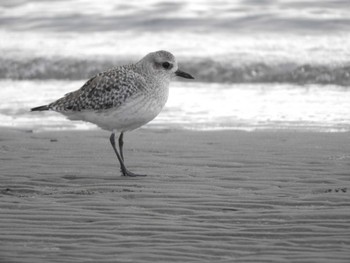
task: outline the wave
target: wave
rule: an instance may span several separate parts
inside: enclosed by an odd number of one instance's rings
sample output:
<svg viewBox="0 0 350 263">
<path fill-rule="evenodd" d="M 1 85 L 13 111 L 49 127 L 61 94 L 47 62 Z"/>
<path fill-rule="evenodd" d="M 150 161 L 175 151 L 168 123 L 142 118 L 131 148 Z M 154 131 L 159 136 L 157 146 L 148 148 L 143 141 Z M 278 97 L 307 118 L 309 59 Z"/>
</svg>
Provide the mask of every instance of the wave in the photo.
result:
<svg viewBox="0 0 350 263">
<path fill-rule="evenodd" d="M 196 81 L 205 82 L 228 83 L 284 83 L 307 84 L 330 84 L 344 86 L 350 86 L 350 62 L 339 65 L 305 64 L 300 64 L 292 62 L 280 63 L 257 62 L 251 63 L 232 63 L 228 61 L 218 61 L 202 58 L 204 59 L 181 59 L 180 67 L 184 70 L 195 76 Z M 94 75 L 99 72 L 115 66 L 132 62 L 126 59 L 107 59 L 87 60 L 76 58 L 59 58 L 35 58 L 23 60 L 0 58 L 0 78 L 20 80 L 29 79 L 70 79 L 75 80 L 86 79 Z"/>
<path fill-rule="evenodd" d="M 58 32 L 82 32 L 123 31 L 131 30 L 137 32 L 163 32 L 174 31 L 181 32 L 189 30 L 209 32 L 218 31 L 229 33 L 244 32 L 248 33 L 255 32 L 275 32 L 282 33 L 286 31 L 302 33 L 320 33 L 349 32 L 349 0 L 325 1 L 310 0 L 306 1 L 277 1 L 265 0 L 235 1 L 223 0 L 215 4 L 208 1 L 182 1 L 151 0 L 143 1 L 146 8 L 142 8 L 138 5 L 121 3 L 117 1 L 101 0 L 97 2 L 92 0 L 84 1 L 83 5 L 78 1 L 70 0 L 70 8 L 66 8 L 66 2 L 45 0 L 37 1 L 30 1 L 30 5 L 24 0 L 12 2 L 13 1 L 0 1 L 1 15 L 0 20 L 2 27 L 17 31 L 29 31 L 27 30 Z M 42 16 L 48 10 L 56 10 L 48 15 Z M 303 10 L 302 17 L 299 10 Z"/>
<path fill-rule="evenodd" d="M 186 69 L 198 78 L 207 82 L 245 83 L 283 83 L 306 84 L 331 84 L 343 86 L 350 86 L 350 63 L 341 65 L 300 64 L 294 63 L 267 63 L 263 62 L 243 64 L 234 64 L 217 62 L 210 60 L 205 60 L 195 64 L 187 64 Z"/>
</svg>

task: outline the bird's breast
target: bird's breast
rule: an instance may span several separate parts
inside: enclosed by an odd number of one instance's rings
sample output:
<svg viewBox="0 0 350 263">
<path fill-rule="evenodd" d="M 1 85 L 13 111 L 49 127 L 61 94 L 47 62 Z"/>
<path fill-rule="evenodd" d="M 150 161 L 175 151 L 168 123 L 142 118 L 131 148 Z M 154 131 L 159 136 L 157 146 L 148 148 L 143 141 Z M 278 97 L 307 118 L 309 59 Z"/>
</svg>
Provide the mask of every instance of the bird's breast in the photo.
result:
<svg viewBox="0 0 350 263">
<path fill-rule="evenodd" d="M 169 91 L 168 85 L 155 85 L 136 93 L 129 97 L 121 104 L 116 107 L 112 107 L 107 109 L 95 111 L 93 110 L 75 112 L 71 114 L 67 113 L 68 118 L 75 120 L 84 120 L 93 123 L 106 130 L 116 130 L 120 132 L 133 130 L 142 126 L 154 119 L 159 114 L 166 103 Z"/>
<path fill-rule="evenodd" d="M 122 105 L 116 109 L 112 109 L 105 115 L 109 116 L 108 119 L 113 120 L 112 122 L 115 130 L 124 131 L 132 130 L 138 128 L 154 119 L 161 111 L 165 104 L 167 100 L 168 94 L 164 92 L 163 94 L 148 94 L 136 95 L 129 99 Z"/>
</svg>

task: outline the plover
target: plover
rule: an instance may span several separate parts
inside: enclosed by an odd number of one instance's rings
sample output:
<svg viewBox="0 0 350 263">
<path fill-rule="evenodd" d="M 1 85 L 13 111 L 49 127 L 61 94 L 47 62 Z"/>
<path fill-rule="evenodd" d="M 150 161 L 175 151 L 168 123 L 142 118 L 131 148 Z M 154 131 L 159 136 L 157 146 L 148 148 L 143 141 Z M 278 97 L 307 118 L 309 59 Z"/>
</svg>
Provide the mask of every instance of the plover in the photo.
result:
<svg viewBox="0 0 350 263">
<path fill-rule="evenodd" d="M 71 120 L 81 120 L 93 123 L 105 130 L 112 131 L 110 141 L 119 161 L 122 175 L 127 176 L 143 176 L 131 172 L 127 169 L 124 161 L 123 146 L 123 136 L 125 132 L 134 130 L 149 122 L 157 116 L 164 106 L 168 98 L 169 84 L 173 77 L 177 76 L 189 79 L 194 79 L 191 75 L 178 69 L 176 58 L 169 52 L 161 50 L 154 52 L 148 54 L 138 62 L 134 64 L 119 66 L 106 71 L 99 73 L 86 82 L 80 89 L 67 94 L 63 97 L 47 105 L 33 108 L 30 111 L 43 111 L 50 110 L 58 112 L 66 116 Z M 115 140 L 115 132 L 120 133 L 118 142 L 119 146 L 119 153 L 116 147 Z"/>
</svg>

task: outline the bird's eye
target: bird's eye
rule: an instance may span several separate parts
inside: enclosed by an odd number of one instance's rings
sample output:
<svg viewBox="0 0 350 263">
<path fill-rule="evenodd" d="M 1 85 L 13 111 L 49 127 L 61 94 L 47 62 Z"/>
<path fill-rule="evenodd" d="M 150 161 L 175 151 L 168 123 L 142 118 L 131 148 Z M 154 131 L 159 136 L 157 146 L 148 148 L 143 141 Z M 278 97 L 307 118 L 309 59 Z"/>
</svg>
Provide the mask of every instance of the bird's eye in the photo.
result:
<svg viewBox="0 0 350 263">
<path fill-rule="evenodd" d="M 162 67 L 165 69 L 169 69 L 173 66 L 168 62 L 164 62 L 163 64 L 162 62 Z"/>
</svg>

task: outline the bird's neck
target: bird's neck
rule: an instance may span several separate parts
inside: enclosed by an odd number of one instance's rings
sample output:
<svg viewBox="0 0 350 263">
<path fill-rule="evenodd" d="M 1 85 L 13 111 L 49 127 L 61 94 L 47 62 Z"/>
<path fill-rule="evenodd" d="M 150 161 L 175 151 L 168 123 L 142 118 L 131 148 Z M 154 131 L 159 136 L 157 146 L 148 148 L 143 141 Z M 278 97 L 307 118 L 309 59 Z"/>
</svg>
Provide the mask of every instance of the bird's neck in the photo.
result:
<svg viewBox="0 0 350 263">
<path fill-rule="evenodd" d="M 169 77 L 165 74 L 164 75 L 160 74 L 155 74 L 153 70 L 148 66 L 143 63 L 139 63 L 141 62 L 135 64 L 135 71 L 144 77 L 145 81 L 151 86 L 155 88 L 166 89 L 168 88 L 170 81 Z"/>
</svg>

